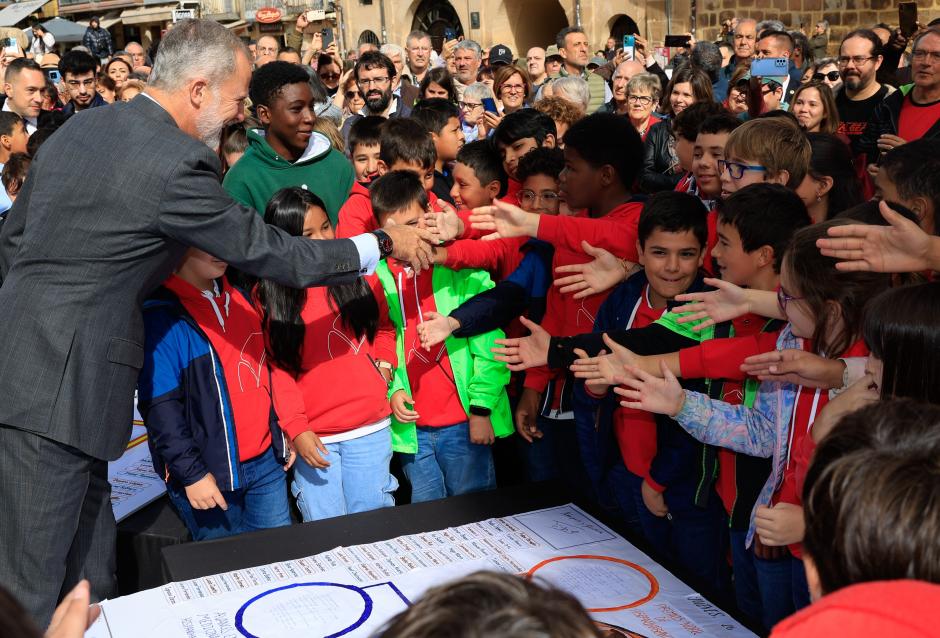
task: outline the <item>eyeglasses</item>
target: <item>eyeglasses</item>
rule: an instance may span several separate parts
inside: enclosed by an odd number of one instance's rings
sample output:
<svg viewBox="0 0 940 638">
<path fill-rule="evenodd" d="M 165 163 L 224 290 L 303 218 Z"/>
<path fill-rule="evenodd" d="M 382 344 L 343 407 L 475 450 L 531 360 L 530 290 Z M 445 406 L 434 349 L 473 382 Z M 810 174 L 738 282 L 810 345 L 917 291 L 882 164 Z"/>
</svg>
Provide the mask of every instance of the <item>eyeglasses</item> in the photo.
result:
<svg viewBox="0 0 940 638">
<path fill-rule="evenodd" d="M 471 111 L 477 108 L 482 108 L 482 103 L 476 103 L 464 102 L 462 101 L 458 103 L 461 109 Z"/>
<path fill-rule="evenodd" d="M 827 78 L 830 82 L 834 82 L 840 79 L 841 76 L 839 72 L 834 70 L 827 73 L 814 73 L 811 80 L 818 81 L 822 81 Z"/>
<path fill-rule="evenodd" d="M 918 62 L 925 61 L 931 64 L 940 63 L 940 52 L 934 51 L 928 51 L 921 49 L 912 50 L 911 59 Z"/>
<path fill-rule="evenodd" d="M 74 88 L 82 87 L 89 88 L 94 87 L 96 83 L 96 78 L 90 78 L 82 81 L 74 80 L 68 80 L 66 83 L 69 87 Z"/>
<path fill-rule="evenodd" d="M 646 106 L 653 102 L 653 98 L 651 96 L 629 95 L 627 97 L 628 102 L 632 102 Z"/>
<path fill-rule="evenodd" d="M 837 58 L 839 66 L 846 66 L 850 61 L 857 67 L 865 65 L 868 61 L 873 60 L 875 56 L 841 56 Z"/>
<path fill-rule="evenodd" d="M 500 89 L 509 92 L 524 92 L 526 86 L 519 84 L 503 84 Z"/>
<path fill-rule="evenodd" d="M 362 78 L 357 80 L 358 84 L 365 86 L 381 86 L 389 82 L 389 77 L 383 76 L 384 77 L 368 78 Z"/>
<path fill-rule="evenodd" d="M 723 160 L 718 160 L 719 174 L 727 170 L 731 178 L 736 180 L 742 178 L 745 171 L 766 171 L 766 168 L 760 165 L 748 165 L 740 163 Z"/>
<path fill-rule="evenodd" d="M 786 311 L 787 304 L 792 301 L 796 301 L 803 300 L 804 297 L 793 296 L 788 294 L 782 286 L 780 286 L 777 291 L 777 299 L 780 310 L 785 313 Z"/>
<path fill-rule="evenodd" d="M 559 193 L 552 191 L 542 191 L 538 193 L 529 189 L 523 189 L 518 192 L 518 197 L 521 204 L 528 206 L 532 205 L 539 200 L 547 208 L 553 208 L 558 206 L 559 202 Z"/>
<path fill-rule="evenodd" d="M 324 80 L 335 80 L 340 78 L 340 74 L 333 72 L 331 73 L 324 73 L 319 75 L 320 78 Z"/>
<path fill-rule="evenodd" d="M 345 97 L 348 101 L 357 97 L 361 99 L 365 99 L 361 92 L 350 90 L 345 92 Z"/>
</svg>

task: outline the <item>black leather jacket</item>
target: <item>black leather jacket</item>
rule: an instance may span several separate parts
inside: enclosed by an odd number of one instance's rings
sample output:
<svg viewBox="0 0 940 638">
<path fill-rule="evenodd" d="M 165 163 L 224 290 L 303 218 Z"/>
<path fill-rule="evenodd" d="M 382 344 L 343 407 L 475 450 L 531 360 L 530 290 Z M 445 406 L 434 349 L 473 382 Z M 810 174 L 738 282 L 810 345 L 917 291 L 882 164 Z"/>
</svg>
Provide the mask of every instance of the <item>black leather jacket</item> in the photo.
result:
<svg viewBox="0 0 940 638">
<path fill-rule="evenodd" d="M 639 184 L 643 191 L 650 193 L 669 190 L 673 190 L 680 180 L 682 173 L 673 171 L 677 163 L 671 147 L 671 119 L 666 119 L 655 124 L 649 129 L 645 142 L 645 153 L 643 167 L 640 177 Z"/>
</svg>

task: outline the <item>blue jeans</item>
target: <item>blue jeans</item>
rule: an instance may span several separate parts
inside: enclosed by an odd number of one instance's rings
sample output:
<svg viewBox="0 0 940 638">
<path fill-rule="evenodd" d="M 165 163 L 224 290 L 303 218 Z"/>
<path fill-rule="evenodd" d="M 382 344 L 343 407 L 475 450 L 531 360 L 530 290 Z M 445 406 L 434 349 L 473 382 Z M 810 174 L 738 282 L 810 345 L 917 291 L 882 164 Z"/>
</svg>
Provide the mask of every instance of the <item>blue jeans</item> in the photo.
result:
<svg viewBox="0 0 940 638">
<path fill-rule="evenodd" d="M 496 485 L 492 452 L 489 446 L 470 443 L 469 435 L 469 422 L 465 421 L 454 425 L 441 427 L 416 426 L 418 449 L 417 454 L 401 453 L 402 469 L 412 488 L 412 503 L 434 500 L 455 495 L 494 489 Z"/>
<path fill-rule="evenodd" d="M 393 506 L 394 500 L 392 495 L 398 487 L 398 481 L 388 472 L 392 456 L 391 433 L 388 427 L 368 435 L 340 442 L 324 444 L 329 453 L 324 457 L 331 465 L 325 469 L 314 468 L 298 457 L 294 469 L 294 476 L 291 488 L 305 522 Z"/>
<path fill-rule="evenodd" d="M 183 488 L 172 483 L 167 487 L 170 499 L 195 540 L 203 540 L 225 537 L 252 531 L 290 525 L 289 501 L 287 494 L 286 473 L 275 457 L 273 448 L 269 448 L 262 455 L 241 463 L 241 470 L 245 486 L 235 491 L 223 491 L 222 495 L 229 509 L 223 510 L 217 506 L 208 510 L 196 510 L 192 508 Z"/>
<path fill-rule="evenodd" d="M 581 461 L 575 423 L 574 419 L 566 420 L 559 420 L 538 416 L 536 422 L 538 428 L 544 435 L 540 438 L 534 438 L 530 444 L 519 435 L 518 443 L 521 448 L 525 463 L 527 476 L 530 482 L 535 482 L 560 479 L 576 493 L 587 496 L 589 492 L 587 475 Z"/>
<path fill-rule="evenodd" d="M 716 591 L 726 591 L 727 570 L 726 566 L 727 520 L 724 508 L 717 494 L 712 491 L 706 507 L 700 508 L 694 504 L 695 486 L 691 481 L 670 485 L 663 494 L 671 518 L 654 516 L 643 502 L 641 489 L 643 478 L 625 470 L 626 480 L 617 485 L 617 501 L 623 503 L 632 494 L 641 529 L 646 539 L 661 559 L 673 562 Z M 622 503 L 621 509 L 626 509 Z"/>
<path fill-rule="evenodd" d="M 768 631 L 780 621 L 789 616 L 795 611 L 793 603 L 789 557 L 774 560 L 759 558 L 753 553 L 753 547 L 745 549 L 747 531 L 731 530 L 731 542 L 736 602 L 743 613 L 755 621 L 759 621 Z"/>
</svg>

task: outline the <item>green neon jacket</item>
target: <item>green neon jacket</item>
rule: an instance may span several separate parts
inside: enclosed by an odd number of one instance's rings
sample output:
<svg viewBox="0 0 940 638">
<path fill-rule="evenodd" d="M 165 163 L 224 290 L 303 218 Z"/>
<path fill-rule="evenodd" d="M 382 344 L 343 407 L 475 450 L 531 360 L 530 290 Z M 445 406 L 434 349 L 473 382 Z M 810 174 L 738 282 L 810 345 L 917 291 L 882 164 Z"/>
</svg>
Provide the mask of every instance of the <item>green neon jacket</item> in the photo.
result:
<svg viewBox="0 0 940 638">
<path fill-rule="evenodd" d="M 491 349 L 495 346 L 495 340 L 504 337 L 502 330 L 495 330 L 471 338 L 448 337 L 445 344 L 462 406 L 468 414 L 471 405 L 490 409 L 492 426 L 497 437 L 509 436 L 514 431 L 508 398 L 505 389 L 510 377 L 509 371 L 503 363 L 494 360 Z M 457 271 L 435 265 L 432 270 L 432 285 L 437 312 L 446 316 L 461 304 L 477 294 L 494 286 L 486 271 L 466 269 Z M 396 327 L 398 360 L 400 364 L 395 371 L 389 390 L 389 397 L 400 389 L 411 395 L 410 384 L 405 364 L 404 326 L 399 296 L 394 276 L 383 260 L 375 271 L 382 285 L 388 304 L 390 318 Z M 398 452 L 417 453 L 416 424 L 399 422 L 392 415 L 392 437 L 393 449 Z"/>
</svg>

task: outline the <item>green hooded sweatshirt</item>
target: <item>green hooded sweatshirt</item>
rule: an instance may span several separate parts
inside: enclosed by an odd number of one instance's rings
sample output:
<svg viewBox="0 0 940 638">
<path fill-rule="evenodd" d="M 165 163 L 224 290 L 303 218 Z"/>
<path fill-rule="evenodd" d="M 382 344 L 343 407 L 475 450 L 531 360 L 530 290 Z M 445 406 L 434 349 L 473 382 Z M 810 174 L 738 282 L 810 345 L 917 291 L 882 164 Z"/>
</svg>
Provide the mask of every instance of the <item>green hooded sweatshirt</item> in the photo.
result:
<svg viewBox="0 0 940 638">
<path fill-rule="evenodd" d="M 471 404 L 491 410 L 491 422 L 496 437 L 508 436 L 515 432 L 505 387 L 511 377 L 504 363 L 496 362 L 490 349 L 495 347 L 494 340 L 505 336 L 501 330 L 494 330 L 474 337 L 464 338 L 449 336 L 445 343 L 460 401 L 467 415 Z M 437 312 L 446 316 L 468 299 L 492 287 L 493 283 L 486 271 L 468 269 L 456 271 L 440 266 L 434 266 L 431 273 L 434 298 Z M 399 390 L 404 390 L 410 397 L 411 389 L 405 364 L 404 329 L 398 289 L 393 274 L 383 260 L 375 270 L 384 290 L 388 304 L 390 320 L 396 325 L 398 365 L 389 390 L 389 397 Z M 393 451 L 416 454 L 418 448 L 415 423 L 399 423 L 392 414 L 392 437 Z"/>
<path fill-rule="evenodd" d="M 303 155 L 295 161 L 291 162 L 279 156 L 266 141 L 262 129 L 254 129 L 247 132 L 249 147 L 243 156 L 227 173 L 222 186 L 233 198 L 263 214 L 269 200 L 278 190 L 288 187 L 302 187 L 317 195 L 324 201 L 329 219 L 335 228 L 339 210 L 348 197 L 355 179 L 354 171 L 351 164 L 343 154 L 333 149 L 328 139 L 320 133 L 313 132 Z"/>
</svg>

